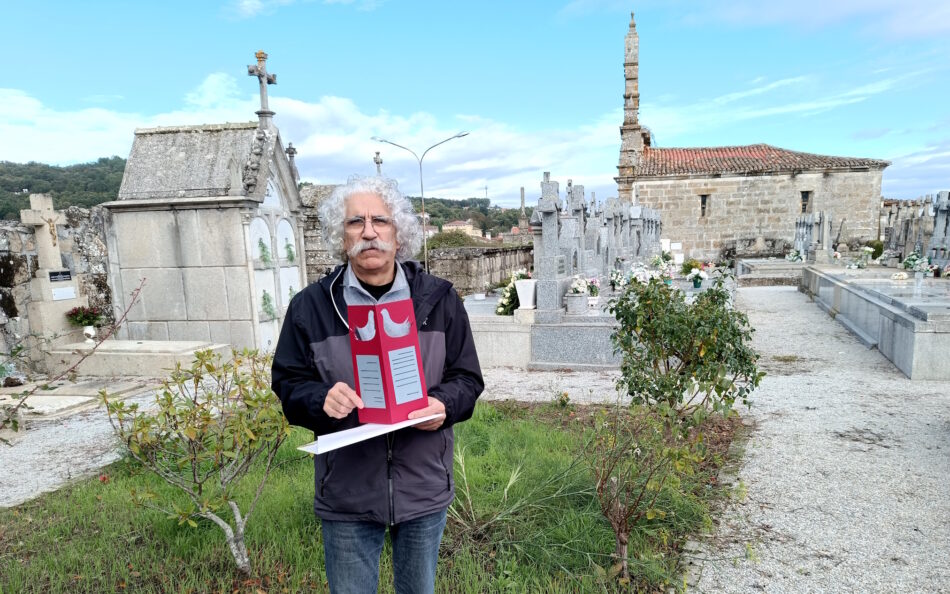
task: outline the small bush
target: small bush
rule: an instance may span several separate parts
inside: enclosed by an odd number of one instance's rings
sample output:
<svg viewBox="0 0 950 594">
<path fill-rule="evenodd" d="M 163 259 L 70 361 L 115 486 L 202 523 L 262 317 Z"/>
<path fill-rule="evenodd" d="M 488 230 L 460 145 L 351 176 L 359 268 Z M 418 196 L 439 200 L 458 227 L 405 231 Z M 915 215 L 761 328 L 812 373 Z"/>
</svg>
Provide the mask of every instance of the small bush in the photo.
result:
<svg viewBox="0 0 950 594">
<path fill-rule="evenodd" d="M 447 232 L 441 232 L 436 234 L 427 241 L 428 249 L 430 250 L 442 248 L 461 247 L 467 247 L 483 245 L 481 241 L 460 231 L 451 231 Z"/>
<path fill-rule="evenodd" d="M 883 254 L 884 246 L 883 241 L 879 240 L 874 240 L 867 242 L 867 246 L 872 248 L 873 250 L 871 255 L 871 259 L 874 260 L 878 259 Z"/>
<path fill-rule="evenodd" d="M 744 314 L 729 307 L 730 296 L 724 285 L 724 277 L 719 277 L 713 286 L 698 295 L 692 303 L 686 302 L 684 293 L 655 278 L 646 283 L 630 283 L 619 297 L 610 301 L 609 310 L 620 324 L 611 336 L 616 350 L 621 356 L 621 377 L 617 386 L 630 395 L 633 403 L 657 406 L 690 425 L 700 423 L 709 410 L 728 414 L 737 398 L 747 405 L 749 395 L 765 375 L 757 369 L 758 356 L 750 345 L 753 330 Z"/>
</svg>

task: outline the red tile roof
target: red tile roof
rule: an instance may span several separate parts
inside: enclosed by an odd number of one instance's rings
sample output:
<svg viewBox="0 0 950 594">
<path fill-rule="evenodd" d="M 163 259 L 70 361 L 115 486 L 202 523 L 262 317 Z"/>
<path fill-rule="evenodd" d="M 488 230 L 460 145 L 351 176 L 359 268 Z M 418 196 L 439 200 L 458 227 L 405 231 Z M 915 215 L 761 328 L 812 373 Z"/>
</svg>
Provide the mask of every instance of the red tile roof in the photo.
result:
<svg viewBox="0 0 950 594">
<path fill-rule="evenodd" d="M 641 177 L 699 174 L 745 174 L 793 172 L 858 169 L 882 169 L 890 165 L 888 161 L 874 159 L 828 156 L 788 150 L 765 144 L 757 144 L 745 146 L 693 148 L 670 148 L 644 147 L 641 161 L 634 169 L 634 176 Z"/>
</svg>

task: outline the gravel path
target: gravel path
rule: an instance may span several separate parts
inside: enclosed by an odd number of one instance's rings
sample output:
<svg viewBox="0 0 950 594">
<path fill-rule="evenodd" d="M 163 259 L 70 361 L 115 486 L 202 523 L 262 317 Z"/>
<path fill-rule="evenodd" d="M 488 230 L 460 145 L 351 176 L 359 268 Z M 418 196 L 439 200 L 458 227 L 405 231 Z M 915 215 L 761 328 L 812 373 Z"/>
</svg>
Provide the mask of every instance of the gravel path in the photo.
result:
<svg viewBox="0 0 950 594">
<path fill-rule="evenodd" d="M 868 350 L 793 287 L 741 288 L 738 303 L 757 328 L 754 341 L 768 375 L 754 395 L 754 408 L 742 413 L 755 424 L 747 445 L 734 500 L 728 504 L 714 533 L 703 537 L 695 559 L 701 573 L 691 592 L 950 592 L 950 382 L 911 382 L 878 352 Z M 100 408 L 56 421 L 34 424 L 13 447 L 0 446 L 0 507 L 14 505 L 95 471 L 117 458 L 109 425 Z M 572 402 L 614 401 L 616 372 L 527 372 L 511 369 L 487 369 L 485 399 L 553 400 L 560 391 L 567 391 Z"/>
<path fill-rule="evenodd" d="M 814 592 L 950 592 L 950 381 L 909 381 L 877 351 L 870 351 L 794 288 L 769 287 L 741 289 L 738 303 L 757 330 L 753 340 L 768 374 L 755 394 L 753 409 L 744 415 L 755 423 L 738 476 L 740 486 L 713 534 L 703 540 L 697 561 L 701 564 L 701 577 L 692 591 L 708 593 L 733 592 L 799 593 Z"/>
</svg>

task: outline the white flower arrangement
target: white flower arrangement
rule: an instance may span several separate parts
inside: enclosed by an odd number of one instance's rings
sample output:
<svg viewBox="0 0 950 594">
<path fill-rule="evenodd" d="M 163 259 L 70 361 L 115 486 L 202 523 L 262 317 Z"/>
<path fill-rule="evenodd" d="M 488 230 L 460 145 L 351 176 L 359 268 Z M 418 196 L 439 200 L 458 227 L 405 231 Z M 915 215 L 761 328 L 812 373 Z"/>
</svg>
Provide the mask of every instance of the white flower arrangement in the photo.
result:
<svg viewBox="0 0 950 594">
<path fill-rule="evenodd" d="M 627 278 L 622 271 L 617 269 L 612 269 L 609 274 L 609 283 L 612 287 L 617 288 L 622 288 L 626 286 L 627 282 Z"/>
<path fill-rule="evenodd" d="M 799 250 L 793 249 L 784 257 L 788 261 L 793 262 L 804 261 L 802 255 Z"/>
<path fill-rule="evenodd" d="M 661 277 L 659 271 L 650 269 L 638 263 L 631 271 L 630 276 L 631 280 L 635 281 L 641 284 L 649 284 L 650 280 Z"/>
<path fill-rule="evenodd" d="M 905 272 L 896 272 L 891 275 L 891 280 L 901 281 L 909 279 L 908 278 L 908 274 Z"/>
<path fill-rule="evenodd" d="M 869 246 L 865 246 L 861 248 L 861 250 L 869 255 L 873 253 L 875 249 Z"/>
<path fill-rule="evenodd" d="M 574 294 L 587 294 L 589 290 L 588 287 L 588 281 L 580 276 L 575 276 L 571 284 L 568 292 Z"/>
<path fill-rule="evenodd" d="M 686 280 L 693 280 L 697 278 L 704 280 L 708 278 L 708 274 L 703 270 L 698 269 L 694 267 L 688 275 L 687 273 Z"/>
</svg>

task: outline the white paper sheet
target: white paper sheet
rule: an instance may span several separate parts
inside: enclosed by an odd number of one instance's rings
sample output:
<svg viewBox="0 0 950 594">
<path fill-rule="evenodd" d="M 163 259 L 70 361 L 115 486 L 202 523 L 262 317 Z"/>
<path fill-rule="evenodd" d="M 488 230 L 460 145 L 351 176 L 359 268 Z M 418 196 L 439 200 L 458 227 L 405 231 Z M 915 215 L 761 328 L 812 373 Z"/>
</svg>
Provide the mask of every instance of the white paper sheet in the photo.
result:
<svg viewBox="0 0 950 594">
<path fill-rule="evenodd" d="M 354 428 L 321 436 L 315 441 L 298 447 L 297 449 L 317 455 L 353 444 L 406 427 L 423 423 L 429 420 L 445 416 L 441 414 L 434 414 L 427 416 L 408 420 L 393 424 L 387 424 L 367 423 Z"/>
</svg>

